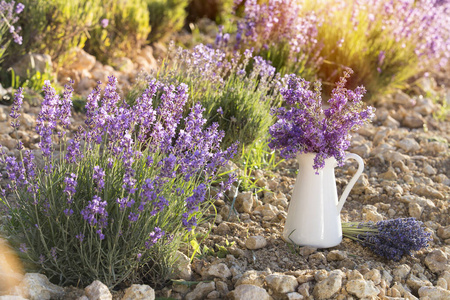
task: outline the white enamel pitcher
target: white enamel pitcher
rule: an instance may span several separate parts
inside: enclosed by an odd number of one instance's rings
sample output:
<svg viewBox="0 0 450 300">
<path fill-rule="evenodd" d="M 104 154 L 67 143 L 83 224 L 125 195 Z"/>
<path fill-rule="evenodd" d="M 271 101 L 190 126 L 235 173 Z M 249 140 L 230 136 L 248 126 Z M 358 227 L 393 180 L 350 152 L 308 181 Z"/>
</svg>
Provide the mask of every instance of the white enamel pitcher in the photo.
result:
<svg viewBox="0 0 450 300">
<path fill-rule="evenodd" d="M 340 215 L 341 210 L 349 193 L 364 169 L 364 163 L 360 156 L 353 154 L 347 154 L 343 160 L 354 159 L 357 161 L 359 166 L 357 171 L 344 190 L 338 202 L 338 200 L 334 169 L 337 165 L 337 161 L 332 157 L 325 160 L 325 165 L 323 169 L 319 169 L 319 174 L 316 174 L 316 170 L 313 168 L 315 153 L 306 153 L 297 155 L 299 166 L 299 170 L 290 203 L 283 233 L 283 239 L 288 242 L 303 246 L 309 246 L 317 248 L 327 248 L 337 246 L 342 240 L 342 233 Z"/>
</svg>

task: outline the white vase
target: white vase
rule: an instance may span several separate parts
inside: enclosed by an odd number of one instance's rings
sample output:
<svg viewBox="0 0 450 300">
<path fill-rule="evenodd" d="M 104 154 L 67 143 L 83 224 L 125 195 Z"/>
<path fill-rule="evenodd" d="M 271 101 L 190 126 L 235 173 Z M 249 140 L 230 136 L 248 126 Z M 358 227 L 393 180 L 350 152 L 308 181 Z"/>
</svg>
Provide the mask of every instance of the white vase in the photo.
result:
<svg viewBox="0 0 450 300">
<path fill-rule="evenodd" d="M 317 248 L 327 248 L 337 246 L 342 240 L 342 233 L 340 216 L 340 212 L 350 191 L 363 171 L 364 167 L 364 163 L 360 156 L 353 154 L 347 154 L 343 160 L 355 159 L 359 165 L 357 171 L 344 190 L 338 202 L 338 200 L 334 169 L 337 165 L 337 161 L 333 157 L 325 160 L 325 165 L 323 169 L 319 169 L 319 174 L 316 174 L 316 170 L 313 168 L 315 153 L 297 154 L 297 158 L 299 165 L 299 170 L 298 174 L 289 206 L 288 213 L 283 233 L 283 239 L 288 242 L 303 246 L 309 246 Z"/>
</svg>

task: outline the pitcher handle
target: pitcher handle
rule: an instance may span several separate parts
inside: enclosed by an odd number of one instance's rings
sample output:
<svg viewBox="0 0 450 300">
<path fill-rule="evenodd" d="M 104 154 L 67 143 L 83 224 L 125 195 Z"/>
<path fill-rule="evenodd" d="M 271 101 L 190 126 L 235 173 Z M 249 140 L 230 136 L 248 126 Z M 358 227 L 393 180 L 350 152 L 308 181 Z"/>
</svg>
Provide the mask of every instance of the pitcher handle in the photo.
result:
<svg viewBox="0 0 450 300">
<path fill-rule="evenodd" d="M 337 205 L 337 209 L 338 213 L 340 213 L 345 202 L 351 190 L 358 179 L 361 175 L 364 169 L 364 163 L 362 159 L 359 155 L 353 153 L 349 153 L 344 157 L 344 161 L 348 160 L 349 159 L 354 159 L 357 161 L 358 165 L 358 169 L 355 174 L 345 188 L 343 192 Z"/>
</svg>

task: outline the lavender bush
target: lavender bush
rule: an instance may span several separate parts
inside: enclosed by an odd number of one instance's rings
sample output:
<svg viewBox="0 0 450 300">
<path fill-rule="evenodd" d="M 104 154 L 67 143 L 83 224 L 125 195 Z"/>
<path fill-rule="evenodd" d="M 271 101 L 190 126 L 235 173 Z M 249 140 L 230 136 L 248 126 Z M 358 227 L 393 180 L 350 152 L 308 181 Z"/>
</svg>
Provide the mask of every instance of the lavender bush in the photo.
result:
<svg viewBox="0 0 450 300">
<path fill-rule="evenodd" d="M 301 3 L 291 0 L 270 0 L 262 2 L 251 0 L 243 4 L 243 18 L 236 24 L 234 48 L 241 51 L 254 46 L 255 53 L 272 62 L 278 71 L 297 74 L 307 79 L 320 78 L 325 84 L 325 89 L 337 81 L 343 69 L 350 67 L 359 75 L 348 82 L 351 89 L 363 84 L 367 88 L 369 96 L 387 92 L 392 88 L 404 87 L 409 79 L 424 71 L 445 68 L 450 57 L 450 22 L 448 16 L 450 12 L 450 2 L 434 0 L 404 1 L 370 0 L 356 1 L 306 1 Z M 238 0 L 235 8 L 236 12 L 242 5 Z"/>
<path fill-rule="evenodd" d="M 64 284 L 85 285 L 98 278 L 111 288 L 140 274 L 145 269 L 147 278 L 157 271 L 159 281 L 166 280 L 173 262 L 173 255 L 180 242 L 202 219 L 202 213 L 209 203 L 212 182 L 217 178 L 217 170 L 231 158 L 236 150 L 235 146 L 222 151 L 219 143 L 225 134 L 217 129 L 217 124 L 204 128 L 206 120 L 202 116 L 203 109 L 200 104 L 195 104 L 184 121 L 185 129 L 178 130 L 184 106 L 188 100 L 187 86 L 183 84 L 176 86 L 163 84 L 155 80 L 151 81 L 132 108 L 122 101 L 116 91 L 116 79 L 111 76 L 101 96 L 100 85 L 87 97 L 85 126 L 80 126 L 71 139 L 66 132 L 70 123 L 72 88 L 67 85 L 61 98 L 47 82 L 43 89 L 45 96 L 37 122 L 36 129 L 41 138 L 39 144 L 40 154 L 25 149 L 18 143 L 20 158 L 5 155 L 2 151 L 1 161 L 8 175 L 7 189 L 2 191 L 2 201 L 9 215 L 7 226 L 12 242 L 21 253 L 23 258 L 55 281 Z M 13 127 L 17 131 L 22 92 L 21 88 L 16 94 L 11 114 Z M 214 193 L 217 198 L 235 179 L 231 175 L 228 181 L 217 183 L 219 190 Z M 153 106 L 153 101 L 158 98 L 159 106 Z M 36 159 L 38 154 L 43 160 Z"/>
<path fill-rule="evenodd" d="M 371 222 L 363 223 L 351 222 L 342 224 L 343 236 L 359 242 L 363 245 L 368 247 L 376 254 L 398 262 L 404 255 L 411 255 L 413 251 L 418 251 L 424 248 L 428 247 L 428 243 L 432 240 L 430 232 L 425 231 L 422 226 L 422 222 L 417 221 L 413 218 L 405 218 L 403 219 L 397 219 L 382 221 L 375 223 Z"/>
<path fill-rule="evenodd" d="M 280 91 L 287 106 L 272 110 L 278 119 L 275 124 L 270 127 L 271 140 L 268 146 L 274 149 L 279 149 L 282 157 L 287 158 L 292 158 L 298 153 L 316 153 L 313 167 L 317 170 L 323 167 L 327 158 L 334 157 L 340 165 L 343 161 L 345 150 L 350 146 L 351 131 L 370 121 L 374 114 L 374 108 L 369 106 L 364 108 L 362 101 L 365 90 L 362 86 L 353 91 L 345 88 L 346 80 L 351 76 L 351 70 L 347 70 L 332 92 L 331 97 L 328 101 L 329 107 L 324 110 L 321 95 L 321 87 L 319 82 L 315 83 L 313 91 L 310 87 L 310 83 L 294 75 L 288 77 L 287 86 Z"/>
<path fill-rule="evenodd" d="M 196 102 L 200 102 L 205 109 L 205 117 L 208 121 L 208 125 L 217 122 L 220 129 L 226 131 L 222 145 L 226 148 L 236 141 L 243 145 L 247 145 L 260 138 L 265 137 L 268 128 L 273 122 L 270 113 L 271 106 L 279 106 L 281 98 L 278 91 L 281 86 L 280 75 L 276 73 L 275 68 L 268 62 L 257 56 L 253 56 L 250 50 L 241 55 L 237 53 L 229 56 L 223 51 L 200 44 L 191 50 L 175 49 L 171 48 L 172 56 L 165 60 L 157 74 L 152 74 L 159 80 L 168 84 L 174 84 L 182 82 L 188 85 L 189 91 L 192 96 L 187 107 L 192 107 Z M 219 43 L 227 43 L 226 37 L 220 37 Z"/>
<path fill-rule="evenodd" d="M 8 46 L 12 40 L 17 44 L 22 45 L 22 37 L 20 34 L 21 28 L 19 25 L 17 28 L 13 25 L 19 20 L 19 16 L 25 8 L 24 4 L 20 3 L 16 3 L 15 1 L 7 2 L 3 0 L 0 3 L 0 64 Z"/>
</svg>

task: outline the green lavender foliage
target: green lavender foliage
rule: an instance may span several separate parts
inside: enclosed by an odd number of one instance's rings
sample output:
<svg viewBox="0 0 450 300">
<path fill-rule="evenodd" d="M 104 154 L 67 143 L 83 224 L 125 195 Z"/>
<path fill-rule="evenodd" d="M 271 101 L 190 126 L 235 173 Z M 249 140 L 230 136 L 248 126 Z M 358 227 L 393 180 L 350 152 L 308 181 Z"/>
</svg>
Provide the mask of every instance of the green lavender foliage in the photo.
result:
<svg viewBox="0 0 450 300">
<path fill-rule="evenodd" d="M 103 0 L 100 2 L 103 8 L 103 12 L 98 21 L 100 25 L 102 20 L 108 20 L 108 25 L 104 27 L 103 26 L 95 26 L 89 33 L 90 37 L 87 42 L 85 47 L 87 51 L 92 54 L 103 63 L 108 63 L 112 57 L 123 56 L 132 57 L 146 42 L 151 29 L 150 24 L 150 16 L 147 7 L 147 2 L 144 0 L 134 0 L 130 1 L 122 0 L 117 1 Z"/>
<path fill-rule="evenodd" d="M 148 38 L 150 42 L 163 41 L 169 37 L 172 34 L 178 31 L 183 27 L 187 13 L 185 9 L 188 4 L 188 0 L 146 0 L 150 17 L 151 31 Z"/>
</svg>

